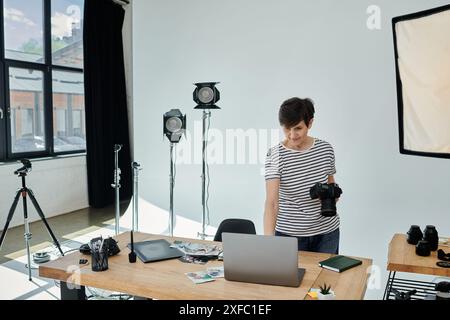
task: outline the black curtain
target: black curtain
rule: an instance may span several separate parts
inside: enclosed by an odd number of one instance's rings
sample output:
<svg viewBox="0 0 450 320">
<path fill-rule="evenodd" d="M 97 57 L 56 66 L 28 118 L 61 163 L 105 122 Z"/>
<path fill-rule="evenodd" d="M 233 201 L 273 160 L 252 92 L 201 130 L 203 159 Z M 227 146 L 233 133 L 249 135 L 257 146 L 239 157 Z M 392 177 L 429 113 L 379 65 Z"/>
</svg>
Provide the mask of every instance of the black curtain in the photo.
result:
<svg viewBox="0 0 450 320">
<path fill-rule="evenodd" d="M 110 186 L 114 181 L 114 144 L 122 144 L 123 148 L 119 153 L 119 166 L 121 170 L 120 192 L 121 200 L 130 199 L 132 192 L 132 179 L 130 145 L 128 122 L 122 34 L 122 27 L 124 19 L 124 9 L 110 0 L 86 0 L 84 12 L 84 65 L 87 155 L 88 189 L 90 207 L 101 208 L 114 203 L 114 189 Z"/>
</svg>

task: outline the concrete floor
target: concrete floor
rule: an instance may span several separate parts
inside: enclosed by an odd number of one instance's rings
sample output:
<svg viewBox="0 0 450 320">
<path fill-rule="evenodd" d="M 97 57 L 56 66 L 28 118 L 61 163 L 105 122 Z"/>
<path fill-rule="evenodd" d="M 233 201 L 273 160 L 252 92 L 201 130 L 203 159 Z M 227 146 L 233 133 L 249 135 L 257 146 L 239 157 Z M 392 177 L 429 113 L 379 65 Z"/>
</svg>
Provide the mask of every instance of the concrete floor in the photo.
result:
<svg viewBox="0 0 450 320">
<path fill-rule="evenodd" d="M 71 240 L 79 236 L 114 223 L 115 209 L 113 205 L 105 208 L 99 209 L 88 208 L 53 217 L 46 219 L 57 239 L 61 243 L 67 240 Z M 0 251 L 0 264 L 17 258 L 26 254 L 24 235 L 24 225 L 8 229 L 3 245 Z M 52 240 L 43 222 L 40 220 L 30 224 L 30 231 L 32 234 L 31 244 L 32 252 L 45 248 L 52 244 Z M 121 203 L 121 216 L 129 206 L 129 200 Z"/>
</svg>

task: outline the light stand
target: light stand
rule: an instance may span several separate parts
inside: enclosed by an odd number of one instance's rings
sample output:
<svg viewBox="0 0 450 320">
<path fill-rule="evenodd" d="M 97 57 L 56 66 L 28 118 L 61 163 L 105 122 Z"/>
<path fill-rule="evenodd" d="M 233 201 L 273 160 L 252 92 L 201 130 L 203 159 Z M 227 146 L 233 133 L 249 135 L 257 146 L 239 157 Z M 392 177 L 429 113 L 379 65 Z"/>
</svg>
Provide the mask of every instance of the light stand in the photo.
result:
<svg viewBox="0 0 450 320">
<path fill-rule="evenodd" d="M 169 218 L 169 233 L 171 237 L 173 236 L 174 222 L 174 204 L 173 206 L 174 200 L 173 198 L 174 194 L 174 179 L 175 181 L 174 170 L 175 172 L 174 165 L 173 155 L 174 147 L 175 147 L 174 143 L 170 143 L 170 197 Z"/>
<path fill-rule="evenodd" d="M 50 235 L 55 245 L 63 257 L 64 255 L 59 243 L 51 229 L 36 199 L 32 190 L 27 188 L 25 178 L 27 175 L 27 173 L 31 171 L 31 163 L 28 159 L 24 159 L 20 161 L 25 165 L 23 167 L 13 172 L 20 177 L 22 182 L 22 188 L 18 190 L 14 199 L 11 207 L 7 217 L 6 223 L 3 229 L 2 233 L 0 237 L 0 250 L 2 245 L 11 220 L 13 216 L 19 200 L 21 195 L 23 199 L 23 204 L 24 222 L 25 232 L 24 236 L 26 245 L 28 268 L 29 281 L 32 281 L 31 270 L 30 245 L 29 243 L 32 237 L 30 230 L 28 218 L 27 205 L 27 194 Z"/>
<path fill-rule="evenodd" d="M 114 177 L 114 181 L 111 185 L 115 190 L 115 235 L 118 235 L 120 231 L 119 225 L 120 215 L 120 187 L 121 189 L 120 181 L 120 177 L 121 171 L 119 167 L 118 160 L 118 154 L 122 147 L 122 145 L 116 144 L 114 146 L 115 162 Z"/>
<path fill-rule="evenodd" d="M 220 92 L 214 86 L 220 82 L 208 82 L 204 83 L 195 83 L 196 88 L 193 94 L 193 98 L 197 105 L 194 109 L 203 109 L 202 122 L 202 173 L 201 177 L 202 181 L 202 231 L 197 234 L 204 240 L 208 235 L 206 233 L 206 221 L 209 216 L 208 204 L 207 203 L 208 199 L 206 195 L 207 191 L 206 183 L 207 153 L 207 132 L 209 129 L 209 123 L 211 115 L 210 109 L 221 109 L 214 104 L 220 100 Z M 208 129 L 207 126 L 207 120 L 208 122 Z M 209 172 L 208 174 L 208 180 L 209 178 Z"/>
<path fill-rule="evenodd" d="M 138 219 L 139 215 L 138 200 L 139 200 L 138 189 L 139 171 L 142 170 L 139 163 L 135 162 L 132 163 L 133 175 L 133 196 L 132 217 L 132 231 L 139 231 L 139 223 Z"/>
<path fill-rule="evenodd" d="M 186 116 L 182 114 L 179 109 L 172 109 L 163 115 L 163 132 L 170 141 L 170 184 L 169 225 L 169 232 L 170 236 L 173 236 L 174 224 L 174 190 L 176 170 L 174 160 L 174 152 L 175 146 L 180 140 L 186 128 Z"/>
<path fill-rule="evenodd" d="M 204 240 L 208 236 L 205 229 L 206 227 L 206 222 L 207 216 L 206 211 L 207 207 L 206 188 L 206 170 L 207 162 L 206 158 L 207 146 L 206 121 L 212 116 L 210 111 L 203 110 L 202 123 L 202 173 L 201 177 L 202 181 L 202 232 L 197 234 Z"/>
</svg>

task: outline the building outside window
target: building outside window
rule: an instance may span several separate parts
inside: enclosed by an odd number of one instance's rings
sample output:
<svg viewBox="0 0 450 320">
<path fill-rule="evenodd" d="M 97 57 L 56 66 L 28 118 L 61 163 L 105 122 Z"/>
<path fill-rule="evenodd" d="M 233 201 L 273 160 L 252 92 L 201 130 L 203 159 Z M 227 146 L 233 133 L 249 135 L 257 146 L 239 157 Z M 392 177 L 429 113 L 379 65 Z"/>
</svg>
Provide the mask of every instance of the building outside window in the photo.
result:
<svg viewBox="0 0 450 320">
<path fill-rule="evenodd" d="M 0 0 L 3 19 L 0 35 L 1 59 L 0 68 L 4 81 L 0 81 L 1 100 L 0 109 L 0 161 L 29 157 L 49 156 L 64 153 L 84 152 L 86 148 L 83 65 L 83 20 L 84 0 Z"/>
</svg>

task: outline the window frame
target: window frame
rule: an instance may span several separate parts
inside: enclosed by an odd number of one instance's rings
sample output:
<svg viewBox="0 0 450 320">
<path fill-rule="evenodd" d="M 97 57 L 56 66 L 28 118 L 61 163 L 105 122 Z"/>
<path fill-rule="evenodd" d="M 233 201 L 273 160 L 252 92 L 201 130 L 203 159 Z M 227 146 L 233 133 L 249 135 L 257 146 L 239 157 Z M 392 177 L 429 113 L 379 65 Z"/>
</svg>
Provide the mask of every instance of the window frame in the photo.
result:
<svg viewBox="0 0 450 320">
<path fill-rule="evenodd" d="M 6 106 L 5 99 L 6 93 L 4 89 L 5 88 L 3 74 L 4 76 L 4 66 L 3 61 L 0 61 L 0 106 L 1 112 L 0 110 L 1 115 L 0 122 L 0 161 L 6 159 L 6 143 L 7 145 L 6 138 L 7 134 L 6 127 L 6 123 L 8 119 Z"/>
<path fill-rule="evenodd" d="M 0 33 L 0 110 L 1 115 L 0 120 L 0 161 L 6 159 L 6 149 L 7 151 L 6 137 L 7 133 L 6 128 L 6 122 L 8 118 L 7 113 L 6 115 L 7 110 L 5 106 L 6 104 L 6 95 L 4 83 L 4 69 L 5 71 L 4 64 L 5 49 L 4 42 L 4 31 Z M 1 30 L 5 29 L 4 28 L 4 1 L 0 0 L 0 22 Z"/>
<path fill-rule="evenodd" d="M 84 68 L 79 68 L 60 65 L 53 65 L 52 52 L 52 45 L 51 10 L 52 0 L 42 0 L 43 5 L 44 59 L 43 63 L 23 61 L 5 58 L 5 40 L 4 17 L 4 0 L 0 0 L 0 24 L 1 28 L 0 33 L 0 99 L 4 117 L 0 121 L 0 162 L 7 162 L 25 158 L 33 158 L 54 157 L 62 155 L 79 154 L 85 154 L 87 149 L 80 149 L 71 151 L 55 152 L 54 147 L 53 101 L 53 83 L 52 76 L 54 71 L 70 72 L 84 74 Z M 19 153 L 12 153 L 11 116 L 9 78 L 10 68 L 15 68 L 30 69 L 43 72 L 43 94 L 45 145 L 45 151 L 34 151 Z"/>
</svg>

